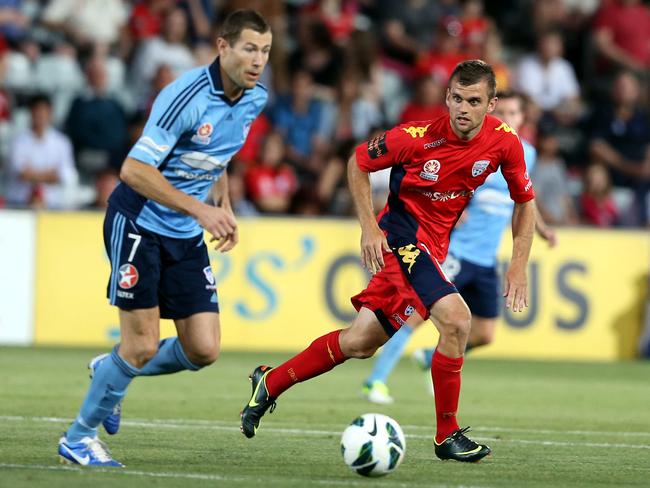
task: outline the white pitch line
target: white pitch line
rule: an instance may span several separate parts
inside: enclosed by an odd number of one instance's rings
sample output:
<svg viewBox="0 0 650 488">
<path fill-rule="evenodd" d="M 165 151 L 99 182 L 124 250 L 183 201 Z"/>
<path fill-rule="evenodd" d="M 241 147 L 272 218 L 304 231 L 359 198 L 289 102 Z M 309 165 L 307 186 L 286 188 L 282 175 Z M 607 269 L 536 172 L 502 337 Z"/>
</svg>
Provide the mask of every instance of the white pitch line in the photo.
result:
<svg viewBox="0 0 650 488">
<path fill-rule="evenodd" d="M 573 430 L 567 431 L 560 429 L 534 429 L 488 426 L 478 426 L 470 429 L 475 432 L 498 432 L 549 435 L 584 435 L 630 437 L 650 437 L 650 432 L 595 431 L 583 430 Z M 132 419 L 127 421 L 129 425 L 146 427 L 159 426 L 172 428 L 176 425 L 185 428 L 191 428 L 195 426 L 209 427 L 222 426 L 227 427 L 233 425 L 232 421 L 196 419 Z M 54 422 L 71 422 L 73 419 L 52 417 L 6 416 L 0 416 L 0 421 L 19 421 L 28 420 Z M 435 429 L 434 425 L 422 425 L 400 424 L 404 430 L 427 430 L 433 432 Z M 315 435 L 330 434 L 330 431 L 298 429 L 298 432 L 309 432 Z M 338 424 L 319 424 L 333 427 Z M 290 432 L 296 429 L 286 428 L 285 432 Z M 232 427 L 235 431 L 239 428 Z"/>
<path fill-rule="evenodd" d="M 267 484 L 271 481 L 286 482 L 286 478 L 273 477 L 267 476 L 263 478 L 250 476 L 225 476 L 213 474 L 197 473 L 165 472 L 152 472 L 115 468 L 107 468 L 68 466 L 0 463 L 0 469 L 44 470 L 49 471 L 64 471 L 88 474 L 88 475 L 97 473 L 154 478 L 162 478 L 185 479 L 213 481 Z M 404 483 L 382 480 L 382 485 L 399 488 L 409 488 L 415 486 L 437 488 L 486 488 L 481 486 L 434 484 Z M 350 486 L 362 486 L 367 487 L 368 483 L 364 481 L 320 479 L 309 478 L 309 484 Z"/>
<path fill-rule="evenodd" d="M 178 418 L 171 421 L 128 420 L 122 421 L 122 425 L 137 427 L 189 430 L 197 429 L 204 430 L 231 431 L 239 431 L 239 427 L 235 426 L 221 425 L 216 421 L 212 424 L 208 421 L 181 422 Z M 645 449 L 650 449 L 650 445 L 640 444 L 606 443 L 600 443 L 573 441 L 553 441 L 499 438 L 481 436 L 481 439 L 498 442 L 550 446 L 609 448 Z M 317 435 L 340 436 L 340 431 L 318 430 L 291 428 L 281 428 L 268 426 L 263 429 L 267 432 L 300 435 Z M 49 423 L 59 423 L 66 424 L 70 423 L 71 419 L 51 417 L 0 416 L 0 421 L 29 421 Z M 432 434 L 405 434 L 406 438 L 419 439 L 432 439 Z M 560 430 L 553 434 L 562 434 Z M 408 426 L 412 428 L 417 426 Z"/>
</svg>

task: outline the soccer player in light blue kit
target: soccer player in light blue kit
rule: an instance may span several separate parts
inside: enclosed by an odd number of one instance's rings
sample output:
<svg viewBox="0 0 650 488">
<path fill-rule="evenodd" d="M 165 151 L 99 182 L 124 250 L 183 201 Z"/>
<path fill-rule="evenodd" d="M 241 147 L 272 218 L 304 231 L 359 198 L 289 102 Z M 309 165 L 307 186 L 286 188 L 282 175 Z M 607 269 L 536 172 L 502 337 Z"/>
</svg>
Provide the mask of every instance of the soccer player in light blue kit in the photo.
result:
<svg viewBox="0 0 650 488">
<path fill-rule="evenodd" d="M 451 236 L 448 256 L 442 266 L 447 276 L 456 286 L 459 292 L 468 305 L 472 314 L 471 328 L 466 350 L 488 344 L 493 340 L 499 302 L 496 254 L 503 234 L 512 216 L 513 203 L 509 196 L 507 183 L 499 170 L 488 177 L 483 185 L 478 188 Z M 386 385 L 387 378 L 401 356 L 413 331 L 420 323 L 408 323 L 409 327 L 401 327 L 385 345 L 375 363 L 372 371 L 363 386 L 362 392 L 369 401 L 380 404 L 388 404 L 393 402 Z M 515 131 L 523 124 L 523 97 L 513 92 L 502 92 L 497 94 L 498 100 L 494 115 L 506 123 L 508 127 Z M 546 226 L 537 212 L 536 221 L 536 230 L 541 237 L 549 241 L 550 246 L 555 245 L 556 239 L 554 231 Z M 430 370 L 433 349 L 420 349 L 414 352 L 414 356 L 423 369 Z M 528 173 L 532 171 L 536 158 L 536 150 L 528 143 L 522 140 Z"/>
<path fill-rule="evenodd" d="M 119 310 L 121 341 L 111 352 L 94 358 L 89 365 L 92 381 L 77 417 L 59 442 L 58 453 L 63 462 L 91 466 L 121 467 L 96 434 L 100 423 L 110 435 L 118 431 L 121 413 L 120 404 L 131 381 L 138 376 L 153 376 L 187 370 L 196 371 L 214 362 L 219 354 L 220 334 L 219 311 L 215 284 L 203 235 L 206 230 L 216 242 L 215 248 L 226 253 L 238 243 L 237 224 L 229 201 L 226 168 L 229 161 L 242 147 L 252 122 L 262 112 L 267 100 L 267 91 L 258 81 L 269 58 L 272 36 L 268 23 L 254 10 L 238 10 L 224 20 L 217 42 L 218 56 L 212 64 L 192 69 L 162 90 L 155 102 L 142 135 L 128 154 L 120 173 L 122 182 L 111 195 L 104 223 L 104 241 L 112 268 L 107 291 L 108 298 Z M 173 319 L 179 336 L 159 341 L 159 318 Z M 214 205 L 204 203 L 211 195 Z"/>
</svg>

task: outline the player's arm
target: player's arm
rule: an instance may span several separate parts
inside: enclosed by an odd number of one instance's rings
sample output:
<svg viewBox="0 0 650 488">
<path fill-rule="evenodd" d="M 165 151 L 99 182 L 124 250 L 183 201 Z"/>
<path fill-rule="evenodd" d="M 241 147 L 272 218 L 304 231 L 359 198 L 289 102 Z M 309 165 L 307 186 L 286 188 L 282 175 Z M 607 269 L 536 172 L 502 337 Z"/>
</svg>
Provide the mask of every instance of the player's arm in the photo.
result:
<svg viewBox="0 0 650 488">
<path fill-rule="evenodd" d="M 350 192 L 355 206 L 362 230 L 361 243 L 361 257 L 362 265 L 368 269 L 373 274 L 381 269 L 384 265 L 382 250 L 390 251 L 385 235 L 379 227 L 377 223 L 372 204 L 372 194 L 369 176 L 368 172 L 362 170 L 357 163 L 356 153 L 353 153 L 348 162 L 347 172 Z"/>
<path fill-rule="evenodd" d="M 196 199 L 173 187 L 157 168 L 128 156 L 122 166 L 120 173 L 121 180 L 142 196 L 155 201 L 167 207 L 195 218 L 201 226 L 216 238 L 222 238 L 233 232 L 237 226 L 233 216 L 221 208 L 210 206 Z"/>
<path fill-rule="evenodd" d="M 362 263 L 372 274 L 378 271 L 384 266 L 383 251 L 390 252 L 390 248 L 383 232 L 378 225 L 373 209 L 371 187 L 369 177 L 369 173 L 393 166 L 398 161 L 410 161 L 413 148 L 412 136 L 407 136 L 404 131 L 404 127 L 398 126 L 379 135 L 366 143 L 360 144 L 355 150 L 348 162 L 348 182 L 362 230 L 361 243 L 361 255 Z"/>
<path fill-rule="evenodd" d="M 516 312 L 521 311 L 528 306 L 527 289 L 527 281 L 526 270 L 533 238 L 536 217 L 534 200 L 530 200 L 523 203 L 516 203 L 513 213 L 512 222 L 513 247 L 512 256 L 509 267 L 505 275 L 503 295 L 506 297 L 506 308 L 509 308 Z"/>
<path fill-rule="evenodd" d="M 211 188 L 211 197 L 215 206 L 223 209 L 232 217 L 233 221 L 236 221 L 233 209 L 232 208 L 229 195 L 228 176 L 227 172 L 225 170 Z M 222 252 L 227 252 L 234 248 L 238 241 L 238 231 L 236 226 L 234 231 L 224 237 L 220 238 L 212 237 L 210 241 L 216 241 L 215 250 L 219 250 Z"/>
<path fill-rule="evenodd" d="M 515 203 L 512 219 L 513 250 L 509 267 L 504 276 L 503 291 L 507 308 L 517 312 L 528 306 L 527 289 L 527 267 L 536 221 L 536 214 L 535 193 L 526 168 L 522 144 L 517 136 L 508 133 L 503 141 L 505 151 L 503 160 L 501 164 L 502 173 L 507 182 L 510 196 Z"/>
</svg>

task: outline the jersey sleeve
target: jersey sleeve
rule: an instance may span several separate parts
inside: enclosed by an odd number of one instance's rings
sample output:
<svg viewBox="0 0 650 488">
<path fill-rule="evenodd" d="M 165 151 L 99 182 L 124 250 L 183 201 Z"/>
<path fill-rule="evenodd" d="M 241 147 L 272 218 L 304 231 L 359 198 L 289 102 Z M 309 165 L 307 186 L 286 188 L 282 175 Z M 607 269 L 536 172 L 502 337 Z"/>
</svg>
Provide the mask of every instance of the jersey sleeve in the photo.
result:
<svg viewBox="0 0 650 488">
<path fill-rule="evenodd" d="M 141 136 L 129 152 L 128 156 L 156 167 L 163 163 L 182 135 L 186 132 L 192 130 L 198 120 L 197 108 L 194 103 L 185 104 L 181 93 L 175 84 L 171 84 L 160 92 L 155 100 L 150 114 Z"/>
<path fill-rule="evenodd" d="M 413 138 L 407 134 L 402 126 L 398 126 L 389 130 L 362 144 L 358 145 L 355 152 L 358 166 L 363 172 L 375 172 L 410 160 L 414 149 Z"/>
<path fill-rule="evenodd" d="M 531 179 L 526 167 L 523 148 L 518 136 L 511 134 L 506 135 L 507 143 L 505 150 L 504 158 L 501 164 L 502 173 L 508 185 L 510 196 L 513 201 L 517 203 L 524 203 L 535 198 L 535 195 Z"/>
</svg>

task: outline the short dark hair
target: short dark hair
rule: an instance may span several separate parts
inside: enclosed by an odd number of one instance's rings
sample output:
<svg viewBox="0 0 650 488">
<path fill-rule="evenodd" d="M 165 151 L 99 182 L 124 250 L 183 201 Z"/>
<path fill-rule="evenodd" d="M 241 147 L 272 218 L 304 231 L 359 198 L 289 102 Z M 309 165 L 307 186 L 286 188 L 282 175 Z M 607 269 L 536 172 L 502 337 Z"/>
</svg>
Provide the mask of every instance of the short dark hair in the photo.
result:
<svg viewBox="0 0 650 488">
<path fill-rule="evenodd" d="M 234 11 L 227 16 L 220 27 L 219 36 L 225 39 L 231 46 L 238 41 L 241 34 L 244 29 L 250 29 L 259 33 L 263 34 L 270 31 L 270 26 L 266 20 L 256 11 L 251 9 L 240 9 Z"/>
<path fill-rule="evenodd" d="M 47 94 L 43 93 L 36 93 L 29 97 L 27 104 L 30 110 L 34 109 L 38 105 L 44 104 L 51 108 L 52 104 L 50 98 Z"/>
<path fill-rule="evenodd" d="M 490 100 L 496 96 L 496 81 L 495 74 L 491 66 L 482 60 L 475 59 L 461 62 L 457 65 L 449 79 L 449 85 L 453 81 L 457 79 L 458 83 L 464 86 L 468 86 L 476 84 L 486 79 L 488 86 L 488 93 Z"/>
<path fill-rule="evenodd" d="M 501 90 L 497 92 L 496 96 L 499 100 L 506 99 L 518 99 L 523 110 L 526 106 L 527 101 L 525 96 L 521 93 L 517 91 L 513 90 Z"/>
</svg>

